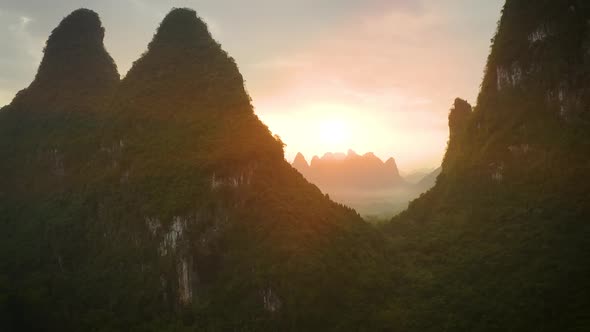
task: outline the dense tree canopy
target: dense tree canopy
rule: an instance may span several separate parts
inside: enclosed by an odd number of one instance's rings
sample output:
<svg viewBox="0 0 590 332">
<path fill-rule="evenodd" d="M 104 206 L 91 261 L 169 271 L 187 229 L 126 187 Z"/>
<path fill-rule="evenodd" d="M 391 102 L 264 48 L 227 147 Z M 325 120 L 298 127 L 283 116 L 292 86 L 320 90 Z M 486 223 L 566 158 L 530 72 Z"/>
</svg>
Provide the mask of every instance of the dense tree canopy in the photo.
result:
<svg viewBox="0 0 590 332">
<path fill-rule="evenodd" d="M 102 42 L 104 33 L 97 15 L 89 10 L 74 11 L 51 34 L 36 80 L 0 113 L 0 323 L 12 331 L 236 331 L 582 331 L 590 329 L 590 223 L 590 183 L 584 180 L 590 170 L 590 110 L 590 4 L 580 0 L 508 0 L 491 51 L 476 107 L 458 98 L 449 116 L 451 137 L 437 186 L 412 203 L 407 211 L 384 226 L 368 226 L 354 210 L 331 201 L 284 160 L 283 145 L 255 115 L 236 64 L 211 37 L 206 26 L 191 9 L 174 9 L 163 21 L 148 48 L 122 81 Z"/>
</svg>

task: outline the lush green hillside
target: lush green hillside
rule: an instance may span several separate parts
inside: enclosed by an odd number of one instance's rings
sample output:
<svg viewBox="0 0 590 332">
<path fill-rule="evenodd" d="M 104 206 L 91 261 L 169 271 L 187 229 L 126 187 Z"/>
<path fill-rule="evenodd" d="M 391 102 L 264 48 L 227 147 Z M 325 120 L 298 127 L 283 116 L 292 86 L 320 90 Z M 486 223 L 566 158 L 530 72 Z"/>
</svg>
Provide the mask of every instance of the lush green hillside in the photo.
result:
<svg viewBox="0 0 590 332">
<path fill-rule="evenodd" d="M 174 9 L 163 21 L 148 48 L 122 81 L 102 43 L 103 31 L 98 15 L 86 9 L 73 12 L 51 33 L 36 80 L 0 112 L 0 324 L 7 331 L 577 331 L 590 330 L 590 182 L 585 180 L 590 172 L 590 4 L 580 0 L 508 0 L 491 51 L 476 107 L 458 98 L 449 116 L 450 140 L 437 186 L 412 203 L 408 210 L 377 230 L 363 222 L 355 211 L 330 201 L 284 160 L 282 143 L 256 117 L 236 64 L 211 37 L 206 26 L 191 9 Z"/>
<path fill-rule="evenodd" d="M 3 325 L 13 330 L 81 331 L 180 330 L 345 330 L 351 326 L 358 326 L 378 309 L 379 301 L 373 302 L 383 289 L 386 277 L 376 271 L 385 265 L 381 237 L 352 210 L 328 200 L 284 160 L 282 143 L 256 118 L 235 61 L 212 39 L 205 25 L 192 10 L 175 9 L 164 19 L 147 50 L 121 82 L 111 59 L 102 46 L 103 30 L 95 13 L 81 9 L 66 17 L 48 41 L 37 79 L 0 113 L 0 197 L 0 302 Z"/>
<path fill-rule="evenodd" d="M 540 1 L 508 0 L 491 51 L 477 105 L 474 109 L 459 98 L 449 116 L 450 139 L 441 174 L 435 187 L 410 205 L 410 209 L 386 226 L 400 261 L 405 260 L 405 270 L 413 285 L 392 309 L 405 308 L 408 313 L 403 330 L 430 331 L 582 331 L 590 329 L 590 184 L 587 179 L 590 170 L 590 5 L 587 1 Z"/>
</svg>

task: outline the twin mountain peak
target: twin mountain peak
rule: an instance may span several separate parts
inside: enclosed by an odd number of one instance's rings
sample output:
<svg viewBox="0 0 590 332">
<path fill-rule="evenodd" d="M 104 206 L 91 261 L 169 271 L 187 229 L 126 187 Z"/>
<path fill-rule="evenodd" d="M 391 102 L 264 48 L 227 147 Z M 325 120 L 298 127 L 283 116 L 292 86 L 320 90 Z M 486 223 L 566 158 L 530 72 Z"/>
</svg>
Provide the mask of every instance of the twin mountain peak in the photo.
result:
<svg viewBox="0 0 590 332">
<path fill-rule="evenodd" d="M 225 104 L 217 108 L 231 108 L 242 103 L 242 109 L 249 107 L 249 97 L 245 90 L 242 77 L 234 61 L 211 36 L 205 23 L 199 18 L 194 10 L 182 8 L 172 10 L 163 20 L 144 54 L 137 60 L 122 81 L 112 58 L 105 49 L 103 42 L 105 31 L 97 13 L 88 9 L 78 9 L 63 19 L 59 25 L 53 30 L 46 44 L 44 55 L 34 80 L 28 88 L 18 93 L 12 104 L 26 110 L 42 107 L 47 111 L 74 108 L 80 111 L 97 110 L 120 94 L 128 94 L 128 98 L 145 97 L 157 100 L 165 96 L 170 105 L 170 110 L 180 111 L 190 105 L 189 94 L 192 99 L 207 98 L 208 91 L 222 88 L 227 98 Z M 151 84 L 150 91 L 139 92 L 135 87 L 139 84 Z M 224 98 L 218 98 L 218 103 L 223 103 Z"/>
<path fill-rule="evenodd" d="M 476 107 L 457 99 L 449 117 L 450 139 L 437 184 L 394 219 L 377 228 L 365 223 L 355 211 L 330 200 L 284 160 L 283 145 L 255 115 L 236 63 L 213 39 L 193 10 L 173 9 L 163 21 L 145 52 L 122 80 L 103 45 L 104 31 L 96 13 L 82 8 L 67 16 L 51 34 L 35 81 L 0 112 L 0 293 L 0 312 L 8 314 L 8 330 L 191 330 L 319 331 L 352 330 L 453 331 L 485 331 L 514 330 L 573 331 L 588 330 L 590 227 L 590 182 L 584 180 L 590 172 L 590 2 L 578 0 L 507 0 L 489 56 Z M 383 162 L 373 155 L 360 156 L 351 152 L 343 159 L 372 165 L 399 176 L 394 160 Z M 340 161 L 343 155 L 328 155 L 308 162 L 299 154 L 294 163 L 307 170 Z"/>
</svg>

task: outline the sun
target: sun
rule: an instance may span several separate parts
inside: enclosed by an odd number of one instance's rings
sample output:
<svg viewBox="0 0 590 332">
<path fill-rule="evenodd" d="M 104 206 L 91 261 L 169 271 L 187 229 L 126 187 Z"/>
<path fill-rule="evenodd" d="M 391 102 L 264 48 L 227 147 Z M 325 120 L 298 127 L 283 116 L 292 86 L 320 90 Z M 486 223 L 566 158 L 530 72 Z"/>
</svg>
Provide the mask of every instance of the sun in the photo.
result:
<svg viewBox="0 0 590 332">
<path fill-rule="evenodd" d="M 320 139 L 322 144 L 329 147 L 334 148 L 345 148 L 349 141 L 350 137 L 350 129 L 346 122 L 338 119 L 334 119 L 332 120 L 326 120 L 320 123 L 319 129 L 320 131 Z"/>
</svg>

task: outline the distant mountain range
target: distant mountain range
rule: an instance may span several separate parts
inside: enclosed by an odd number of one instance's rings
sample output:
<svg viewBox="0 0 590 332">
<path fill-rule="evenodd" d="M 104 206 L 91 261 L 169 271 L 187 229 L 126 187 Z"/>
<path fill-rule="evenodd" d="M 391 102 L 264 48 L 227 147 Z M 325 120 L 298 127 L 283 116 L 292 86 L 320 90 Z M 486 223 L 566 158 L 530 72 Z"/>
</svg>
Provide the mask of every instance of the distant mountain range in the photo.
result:
<svg viewBox="0 0 590 332">
<path fill-rule="evenodd" d="M 360 155 L 350 149 L 347 154 L 341 153 L 326 153 L 322 157 L 314 156 L 309 165 L 302 153 L 297 153 L 292 165 L 311 182 L 316 184 L 321 187 L 325 186 L 362 189 L 360 188 L 386 188 L 394 186 L 405 185 L 406 181 L 401 177 L 395 159 L 389 158 L 385 163 L 373 153 L 368 153 Z"/>
<path fill-rule="evenodd" d="M 5 331 L 354 331 L 487 332 L 506 331 L 577 332 L 590 330 L 590 180 L 590 62 L 590 2 L 586 0 L 507 0 L 494 38 L 476 107 L 457 97 L 449 115 L 449 140 L 442 167 L 413 186 L 402 178 L 393 159 L 383 162 L 372 154 L 327 154 L 308 163 L 299 154 L 292 167 L 284 158 L 283 145 L 256 116 L 235 61 L 218 44 L 192 9 L 174 9 L 165 17 L 149 45 L 122 80 L 103 43 L 104 29 L 97 14 L 82 8 L 66 17 L 50 35 L 36 79 L 0 111 L 0 330 Z M 409 204 L 409 209 L 379 226 L 366 223 L 356 211 L 325 197 L 359 204 L 358 212 L 399 209 L 393 204 L 431 185 L 436 177 L 436 185 Z"/>
<path fill-rule="evenodd" d="M 361 155 L 352 150 L 345 153 L 326 152 L 322 157 L 314 156 L 309 164 L 302 153 L 297 154 L 292 164 L 306 179 L 315 184 L 325 193 L 329 194 L 331 198 L 354 208 L 363 215 L 382 216 L 393 215 L 405 209 L 410 201 L 429 189 L 435 184 L 440 168 L 430 173 L 425 174 L 422 178 L 415 182 L 408 181 L 401 176 L 395 158 L 389 158 L 385 162 L 371 152 Z"/>
</svg>

